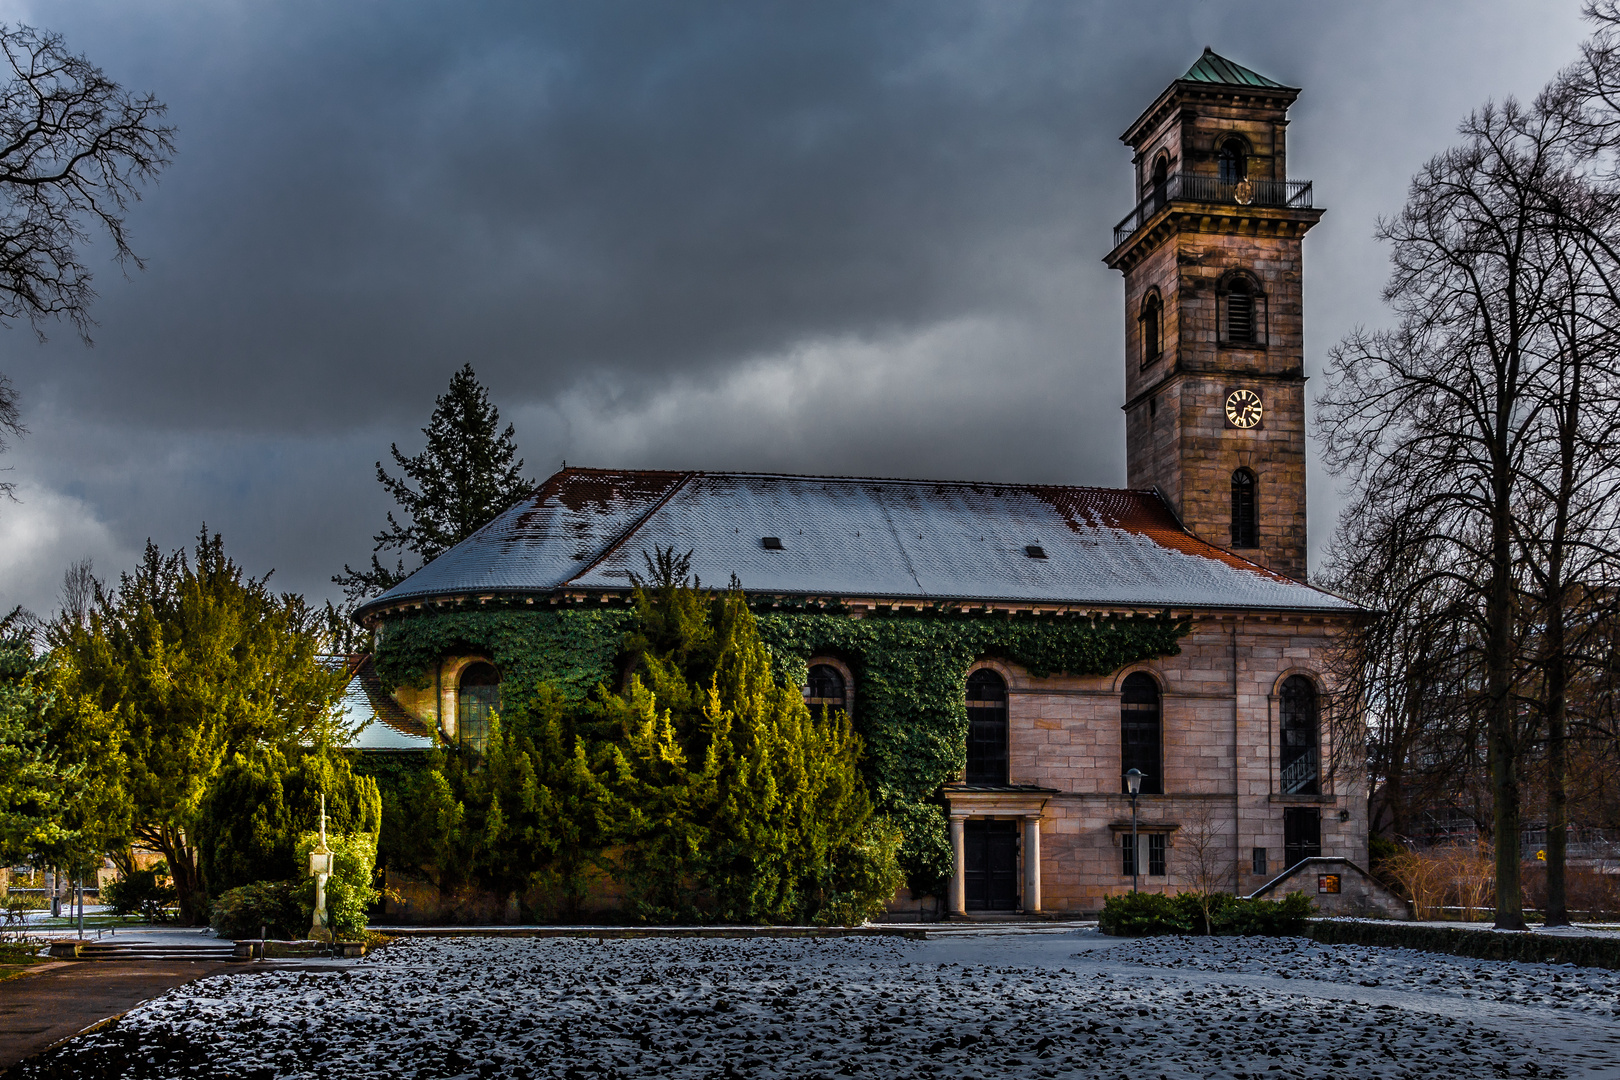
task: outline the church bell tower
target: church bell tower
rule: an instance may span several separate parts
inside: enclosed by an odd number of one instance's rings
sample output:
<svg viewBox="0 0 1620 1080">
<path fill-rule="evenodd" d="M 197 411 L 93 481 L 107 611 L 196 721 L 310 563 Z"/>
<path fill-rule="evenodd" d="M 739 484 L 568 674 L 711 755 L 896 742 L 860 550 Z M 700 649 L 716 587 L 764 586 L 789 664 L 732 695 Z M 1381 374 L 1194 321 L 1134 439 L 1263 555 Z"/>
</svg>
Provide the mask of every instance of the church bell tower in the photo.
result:
<svg viewBox="0 0 1620 1080">
<path fill-rule="evenodd" d="M 1299 93 L 1207 50 L 1185 75 L 1173 82 L 1121 137 L 1134 150 L 1137 207 L 1117 226 L 1106 264 L 1125 276 L 1127 485 L 1159 490 L 1188 529 L 1201 538 L 1299 580 L 1306 574 L 1305 410 L 1303 362 L 1302 237 L 1324 212 L 1313 206 L 1310 182 L 1287 179 L 1285 144 L 1287 110 Z"/>
</svg>

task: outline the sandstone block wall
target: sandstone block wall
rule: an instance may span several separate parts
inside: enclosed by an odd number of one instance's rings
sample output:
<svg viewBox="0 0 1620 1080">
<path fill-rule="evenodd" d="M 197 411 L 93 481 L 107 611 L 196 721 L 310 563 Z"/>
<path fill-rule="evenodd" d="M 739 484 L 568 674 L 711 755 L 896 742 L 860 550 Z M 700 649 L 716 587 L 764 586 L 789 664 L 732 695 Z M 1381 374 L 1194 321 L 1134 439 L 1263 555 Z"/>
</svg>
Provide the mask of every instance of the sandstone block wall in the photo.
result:
<svg viewBox="0 0 1620 1080">
<path fill-rule="evenodd" d="M 1175 891 L 1193 884 L 1196 858 L 1189 838 L 1200 828 L 1219 840 L 1210 846 L 1227 878 L 1226 891 L 1250 893 L 1284 869 L 1283 810 L 1296 805 L 1318 806 L 1322 819 L 1322 853 L 1366 865 L 1366 792 L 1362 776 L 1331 773 L 1332 749 L 1323 717 L 1323 795 L 1311 798 L 1282 796 L 1277 773 L 1279 740 L 1276 691 L 1283 678 L 1299 672 L 1316 679 L 1323 688 L 1335 626 L 1288 617 L 1212 616 L 1197 620 L 1179 655 L 1133 666 L 1097 679 L 1035 678 L 1009 665 L 1010 781 L 1056 789 L 1042 821 L 1042 903 L 1047 912 L 1096 912 L 1108 895 L 1130 891 L 1115 826 L 1130 819 L 1129 797 L 1122 795 L 1119 684 L 1130 671 L 1150 671 L 1162 685 L 1164 794 L 1139 797 L 1138 820 L 1155 831 L 1170 826 L 1166 876 L 1140 878 L 1143 890 Z M 1252 873 L 1254 848 L 1267 849 L 1267 873 Z"/>
</svg>

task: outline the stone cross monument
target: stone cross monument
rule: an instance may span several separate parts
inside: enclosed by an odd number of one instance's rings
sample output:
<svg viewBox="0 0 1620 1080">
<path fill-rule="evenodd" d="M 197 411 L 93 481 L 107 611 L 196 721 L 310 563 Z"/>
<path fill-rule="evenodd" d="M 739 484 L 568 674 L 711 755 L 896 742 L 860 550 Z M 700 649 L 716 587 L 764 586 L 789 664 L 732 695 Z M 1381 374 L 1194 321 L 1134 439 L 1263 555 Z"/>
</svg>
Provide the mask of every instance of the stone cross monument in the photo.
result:
<svg viewBox="0 0 1620 1080">
<path fill-rule="evenodd" d="M 327 847 L 325 800 L 323 792 L 320 804 L 320 829 L 317 847 L 310 853 L 310 873 L 315 879 L 315 899 L 312 925 L 308 936 L 310 940 L 332 941 L 332 934 L 326 923 L 326 900 L 325 891 L 326 883 L 333 870 L 334 853 Z"/>
</svg>

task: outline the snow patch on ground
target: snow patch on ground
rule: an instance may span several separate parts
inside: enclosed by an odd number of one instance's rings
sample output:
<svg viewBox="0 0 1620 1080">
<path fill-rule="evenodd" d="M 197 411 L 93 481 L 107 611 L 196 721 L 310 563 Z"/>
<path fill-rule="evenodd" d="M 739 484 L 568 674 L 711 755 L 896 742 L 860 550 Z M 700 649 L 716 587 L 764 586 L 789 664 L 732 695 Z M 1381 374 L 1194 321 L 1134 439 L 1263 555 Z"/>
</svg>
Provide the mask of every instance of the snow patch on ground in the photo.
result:
<svg viewBox="0 0 1620 1080">
<path fill-rule="evenodd" d="M 1381 981 L 1421 968 L 1438 993 L 1480 991 L 1484 981 L 1533 1001 L 1529 982 L 1543 980 L 1542 1006 L 1596 1011 L 1615 994 L 1615 974 L 1532 965 L 1490 964 L 1421 954 L 1263 939 L 1164 939 L 1111 944 L 1085 933 L 1041 940 L 911 942 L 892 939 L 406 939 L 343 971 L 276 970 L 222 975 L 182 987 L 18 1070 L 23 1077 L 206 1077 L 547 1078 L 597 1080 L 614 1077 L 749 1078 L 868 1076 L 919 1078 L 1117 1076 L 1172 1080 L 1314 1076 L 1460 1078 L 1572 1076 L 1575 1069 L 1486 1017 L 1321 996 L 1283 978 L 1305 964 L 1313 974 L 1370 972 Z M 1580 1076 L 1607 1075 L 1607 1057 L 1581 1053 Z"/>
<path fill-rule="evenodd" d="M 1300 938 L 1215 938 L 1143 938 L 1096 955 L 1113 963 L 1139 964 L 1145 967 L 1263 975 L 1281 979 L 1305 979 L 1365 987 L 1385 986 L 1416 993 L 1461 997 L 1481 1001 L 1587 1012 L 1620 1017 L 1620 972 L 1563 965 L 1476 960 L 1406 949 L 1343 945 L 1326 945 Z"/>
</svg>

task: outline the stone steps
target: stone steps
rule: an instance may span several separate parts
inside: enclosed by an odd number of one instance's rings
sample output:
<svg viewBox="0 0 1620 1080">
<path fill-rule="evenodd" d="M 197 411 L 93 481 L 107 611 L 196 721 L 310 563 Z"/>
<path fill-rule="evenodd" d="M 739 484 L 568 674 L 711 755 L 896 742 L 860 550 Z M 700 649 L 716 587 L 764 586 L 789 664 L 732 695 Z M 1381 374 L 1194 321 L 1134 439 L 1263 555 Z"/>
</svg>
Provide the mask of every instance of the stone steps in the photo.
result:
<svg viewBox="0 0 1620 1080">
<path fill-rule="evenodd" d="M 49 954 L 52 958 L 111 962 L 150 961 L 177 962 L 209 962 L 236 960 L 235 943 L 223 941 L 190 943 L 146 942 L 121 943 L 95 940 L 64 939 L 50 943 Z"/>
</svg>

